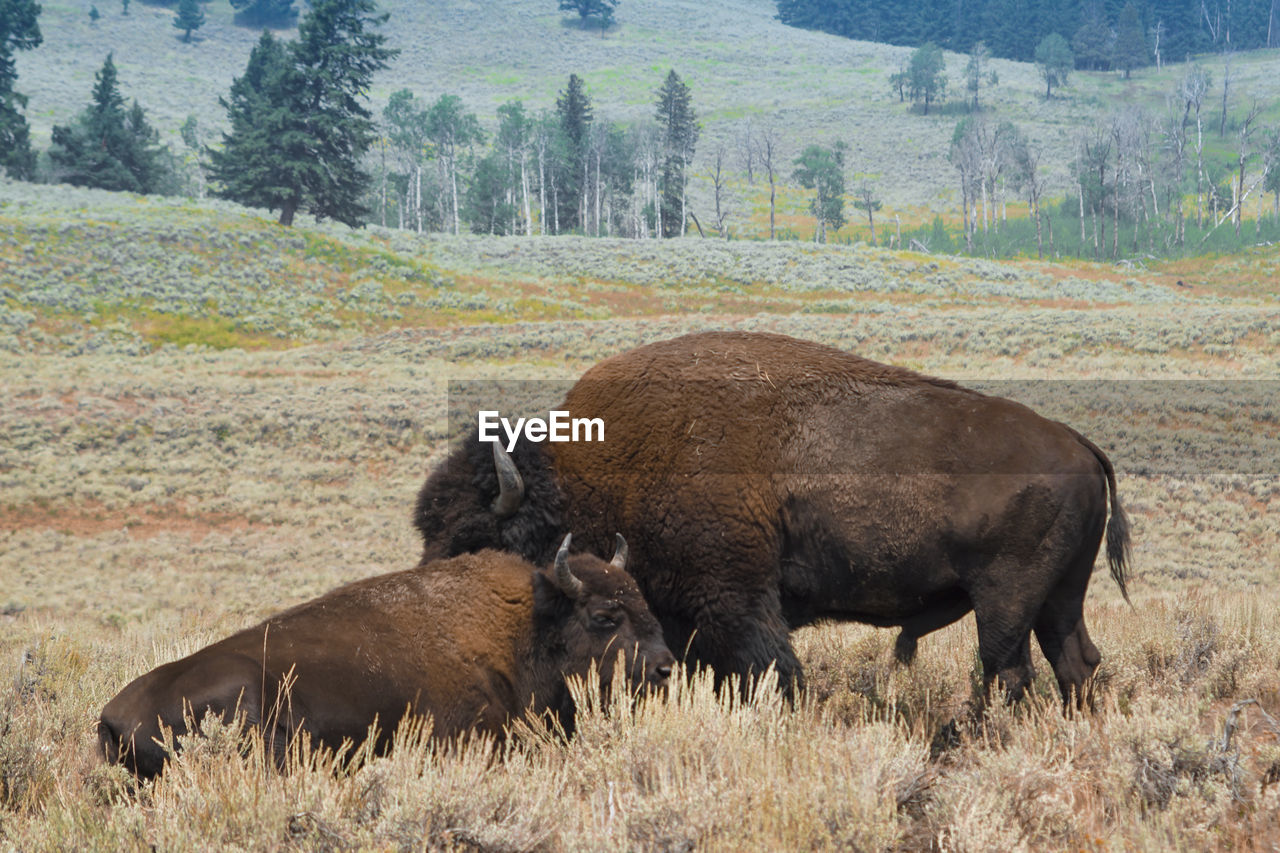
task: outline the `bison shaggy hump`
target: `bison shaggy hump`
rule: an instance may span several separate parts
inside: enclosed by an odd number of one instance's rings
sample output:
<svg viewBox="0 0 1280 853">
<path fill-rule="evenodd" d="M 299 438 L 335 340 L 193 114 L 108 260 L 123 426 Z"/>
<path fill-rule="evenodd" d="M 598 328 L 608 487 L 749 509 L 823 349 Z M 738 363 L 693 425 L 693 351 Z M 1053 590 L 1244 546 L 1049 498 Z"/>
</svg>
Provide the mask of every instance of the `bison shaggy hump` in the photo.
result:
<svg viewBox="0 0 1280 853">
<path fill-rule="evenodd" d="M 1081 604 L 1105 530 L 1111 573 L 1124 591 L 1128 527 L 1116 493 L 1114 469 L 1103 451 L 1068 426 L 1045 418 L 1021 404 L 803 340 L 772 334 L 710 331 L 655 343 L 609 358 L 584 373 L 561 404 L 572 416 L 604 419 L 605 441 L 517 446 L 513 461 L 472 439 L 423 485 L 414 519 L 425 540 L 424 559 L 492 545 L 543 558 L 562 529 L 620 530 L 632 545 L 631 572 L 664 627 L 668 644 L 725 674 L 757 674 L 773 663 L 787 685 L 802 676 L 789 640 L 789 630 L 827 617 L 901 628 L 896 654 L 909 662 L 919 637 L 974 611 L 987 686 L 998 678 L 1015 699 L 1032 679 L 1029 640 L 1034 631 L 1065 697 L 1081 698 L 1100 657 L 1085 628 Z M 521 476 L 500 473 L 513 465 Z"/>
</svg>

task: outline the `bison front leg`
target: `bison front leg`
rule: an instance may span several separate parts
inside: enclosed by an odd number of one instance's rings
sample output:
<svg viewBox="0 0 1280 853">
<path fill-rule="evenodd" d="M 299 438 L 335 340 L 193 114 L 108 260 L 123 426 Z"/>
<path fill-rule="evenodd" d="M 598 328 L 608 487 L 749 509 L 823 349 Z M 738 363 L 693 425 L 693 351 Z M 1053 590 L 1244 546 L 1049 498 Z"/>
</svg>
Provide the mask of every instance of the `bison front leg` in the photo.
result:
<svg viewBox="0 0 1280 853">
<path fill-rule="evenodd" d="M 790 702 L 803 686 L 803 672 L 789 639 L 789 630 L 781 616 L 780 607 L 771 608 L 755 607 L 744 615 L 713 608 L 700 614 L 690 647 L 691 652 L 698 662 L 708 665 L 714 670 L 719 684 L 731 674 L 740 678 L 740 688 L 744 696 L 750 692 L 755 681 L 773 666 L 777 674 L 779 689 Z"/>
</svg>

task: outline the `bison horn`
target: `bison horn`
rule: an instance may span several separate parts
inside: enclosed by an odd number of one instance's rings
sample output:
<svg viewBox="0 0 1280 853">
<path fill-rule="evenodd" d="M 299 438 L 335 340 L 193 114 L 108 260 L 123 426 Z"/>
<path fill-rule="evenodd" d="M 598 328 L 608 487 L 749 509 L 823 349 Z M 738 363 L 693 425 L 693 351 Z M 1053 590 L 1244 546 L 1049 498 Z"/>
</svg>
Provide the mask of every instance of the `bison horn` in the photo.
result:
<svg viewBox="0 0 1280 853">
<path fill-rule="evenodd" d="M 516 512 L 522 503 L 524 495 L 524 484 L 521 476 L 509 454 L 503 449 L 498 441 L 492 442 L 495 469 L 499 483 L 500 492 L 491 505 L 492 512 L 500 519 L 508 518 Z"/>
<path fill-rule="evenodd" d="M 628 557 L 628 546 L 623 536 L 619 533 L 616 533 L 616 541 L 615 552 L 610 562 L 611 565 L 621 570 L 625 570 Z"/>
<path fill-rule="evenodd" d="M 565 537 L 557 553 L 555 560 L 555 575 L 557 584 L 564 594 L 572 599 L 577 599 L 581 593 L 582 582 L 574 576 L 567 563 L 568 551 L 572 534 L 568 533 Z"/>
</svg>

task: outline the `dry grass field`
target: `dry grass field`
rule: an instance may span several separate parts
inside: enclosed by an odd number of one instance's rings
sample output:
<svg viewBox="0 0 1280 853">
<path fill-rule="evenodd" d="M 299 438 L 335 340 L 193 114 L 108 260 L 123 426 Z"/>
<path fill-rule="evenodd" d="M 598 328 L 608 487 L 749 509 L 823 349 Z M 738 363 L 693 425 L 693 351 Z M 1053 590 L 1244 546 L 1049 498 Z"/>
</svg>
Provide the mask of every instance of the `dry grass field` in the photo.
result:
<svg viewBox="0 0 1280 853">
<path fill-rule="evenodd" d="M 7 849 L 886 850 L 1280 850 L 1280 385 L 1280 305 L 1266 293 L 1280 263 L 1277 250 L 1148 269 L 981 261 L 797 245 L 450 239 L 301 226 L 284 232 L 237 210 L 2 186 L 11 201 L 0 208 L 0 845 Z M 816 625 L 795 637 L 810 689 L 793 710 L 766 687 L 745 704 L 717 697 L 704 678 L 680 683 L 665 700 L 602 708 L 583 690 L 579 733 L 568 743 L 525 730 L 506 744 L 432 745 L 408 731 L 390 757 L 360 756 L 344 769 L 305 755 L 280 774 L 222 730 L 192 742 L 161 781 L 136 789 L 92 756 L 95 714 L 122 685 L 141 672 L 350 579 L 412 566 L 420 547 L 408 520 L 417 486 L 444 452 L 446 381 L 482 377 L 571 380 L 596 360 L 640 343 L 708 327 L 778 330 L 1015 395 L 1078 427 L 1111 454 L 1134 529 L 1133 607 L 1101 570 L 1085 604 L 1091 632 L 1103 653 L 1097 713 L 1064 717 L 1044 659 L 1030 700 L 975 722 L 976 642 L 971 617 L 924 639 L 911 668 L 893 664 L 893 632 L 855 625 Z"/>
</svg>

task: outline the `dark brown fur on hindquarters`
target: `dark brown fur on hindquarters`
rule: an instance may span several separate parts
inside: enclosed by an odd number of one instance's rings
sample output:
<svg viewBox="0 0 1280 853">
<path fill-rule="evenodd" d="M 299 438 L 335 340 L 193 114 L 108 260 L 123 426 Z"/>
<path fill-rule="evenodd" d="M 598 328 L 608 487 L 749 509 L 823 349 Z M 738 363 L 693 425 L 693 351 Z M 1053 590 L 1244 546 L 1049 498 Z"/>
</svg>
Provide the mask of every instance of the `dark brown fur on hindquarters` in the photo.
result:
<svg viewBox="0 0 1280 853">
<path fill-rule="evenodd" d="M 586 675 L 592 665 L 598 666 L 603 687 L 609 684 L 621 651 L 632 686 L 664 685 L 675 659 L 664 644 L 660 627 L 624 566 L 625 544 L 612 564 L 586 554 L 568 555 L 567 540 L 551 567 L 542 570 L 513 554 L 485 551 L 351 583 L 134 679 L 103 708 L 98 725 L 100 747 L 107 759 L 120 762 L 144 779 L 162 771 L 167 755 L 160 742 L 163 726 L 181 735 L 211 712 L 230 724 L 241 714 L 246 725 L 261 728 L 269 752 L 280 762 L 297 732 L 308 732 L 313 745 L 339 748 L 345 739 L 360 744 L 375 721 L 380 728 L 379 749 L 386 747 L 402 718 L 431 715 L 436 739 L 476 730 L 501 737 L 508 722 L 528 710 L 555 715 L 567 732 L 572 730 L 573 706 L 564 678 Z"/>
<path fill-rule="evenodd" d="M 725 674 L 758 674 L 774 663 L 785 686 L 802 677 L 788 631 L 820 619 L 843 619 L 904 628 L 894 653 L 909 661 L 919 637 L 974 611 L 987 684 L 998 680 L 1015 699 L 1032 679 L 1029 639 L 1034 631 L 1066 697 L 1079 697 L 1099 657 L 1083 624 L 1083 598 L 1104 533 L 1110 571 L 1126 596 L 1128 525 L 1117 495 L 1114 468 L 1101 450 L 1070 427 L 1042 417 L 1023 405 L 807 341 L 764 333 L 708 332 L 651 344 L 603 361 L 585 373 L 560 406 L 576 417 L 604 419 L 604 443 L 518 444 L 512 459 L 523 478 L 523 496 L 491 511 L 499 492 L 491 446 L 466 441 L 420 491 L 414 522 L 424 537 L 424 559 L 492 545 L 543 559 L 562 529 L 621 530 L 632 546 L 631 572 L 666 630 L 668 644 Z"/>
</svg>

